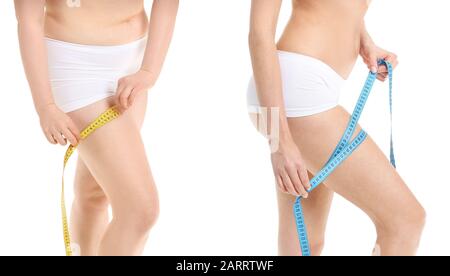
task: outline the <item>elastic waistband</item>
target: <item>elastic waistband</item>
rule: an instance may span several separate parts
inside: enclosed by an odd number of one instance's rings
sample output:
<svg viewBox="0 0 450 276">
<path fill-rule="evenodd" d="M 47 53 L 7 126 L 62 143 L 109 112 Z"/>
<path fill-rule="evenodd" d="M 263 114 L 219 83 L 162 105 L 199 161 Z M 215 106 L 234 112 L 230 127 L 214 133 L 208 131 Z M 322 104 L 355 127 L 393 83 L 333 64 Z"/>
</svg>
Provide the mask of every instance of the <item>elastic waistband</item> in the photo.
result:
<svg viewBox="0 0 450 276">
<path fill-rule="evenodd" d="M 77 48 L 79 49 L 96 50 L 94 49 L 110 51 L 126 49 L 137 47 L 138 47 L 147 40 L 147 36 L 144 37 L 139 39 L 131 42 L 130 43 L 115 45 L 98 45 L 80 44 L 54 39 L 47 37 L 44 38 L 47 42 L 55 45 L 59 45 L 65 47 Z"/>
<path fill-rule="evenodd" d="M 290 60 L 294 60 L 294 59 L 310 65 L 313 65 L 322 69 L 326 71 L 335 76 L 336 80 L 341 81 L 345 81 L 346 79 L 344 78 L 339 74 L 329 65 L 323 61 L 317 58 L 303 54 L 298 53 L 294 52 L 289 52 L 287 51 L 277 50 L 279 58 L 286 58 Z"/>
</svg>

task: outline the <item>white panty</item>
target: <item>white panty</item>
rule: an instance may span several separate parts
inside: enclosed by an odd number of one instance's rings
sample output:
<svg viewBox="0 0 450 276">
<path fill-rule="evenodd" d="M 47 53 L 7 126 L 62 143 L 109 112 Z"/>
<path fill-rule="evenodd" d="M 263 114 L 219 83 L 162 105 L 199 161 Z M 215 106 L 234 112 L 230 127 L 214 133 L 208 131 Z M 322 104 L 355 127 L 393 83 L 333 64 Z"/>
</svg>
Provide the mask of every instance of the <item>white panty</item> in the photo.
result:
<svg viewBox="0 0 450 276">
<path fill-rule="evenodd" d="M 301 117 L 316 114 L 327 110 L 337 106 L 340 94 L 341 87 L 345 80 L 327 64 L 315 58 L 300 54 L 282 51 L 278 51 L 279 60 L 282 78 L 283 90 L 283 95 L 285 103 L 285 108 L 287 117 Z M 252 78 L 249 85 L 247 97 L 249 113 L 259 113 L 259 103 L 254 79 Z"/>
<path fill-rule="evenodd" d="M 95 102 L 114 95 L 117 87 L 117 81 L 124 76 L 137 72 L 140 68 L 145 50 L 147 38 L 144 38 L 124 45 L 108 46 L 82 45 L 46 38 L 49 74 L 53 95 L 57 106 L 65 112 L 70 112 L 89 105 Z"/>
</svg>

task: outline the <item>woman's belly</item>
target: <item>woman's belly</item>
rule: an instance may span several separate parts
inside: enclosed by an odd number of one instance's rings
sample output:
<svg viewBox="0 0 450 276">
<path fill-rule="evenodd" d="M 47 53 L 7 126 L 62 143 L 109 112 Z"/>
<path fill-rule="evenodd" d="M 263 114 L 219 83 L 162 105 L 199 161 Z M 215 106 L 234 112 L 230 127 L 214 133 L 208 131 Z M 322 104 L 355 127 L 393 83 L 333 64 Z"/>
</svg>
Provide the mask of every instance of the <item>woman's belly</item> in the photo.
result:
<svg viewBox="0 0 450 276">
<path fill-rule="evenodd" d="M 363 0 L 293 0 L 293 14 L 278 44 L 278 49 L 285 51 L 298 53 L 314 57 L 326 63 L 332 68 L 341 76 L 346 79 L 350 73 L 359 54 L 360 40 L 360 35 L 363 24 L 364 15 L 367 9 L 367 2 Z"/>
<path fill-rule="evenodd" d="M 45 35 L 50 38 L 73 43 L 91 45 L 117 45 L 129 43 L 145 36 L 148 28 L 148 19 L 144 9 L 143 0 L 99 0 L 81 1 L 81 7 L 69 6 L 65 0 L 47 0 L 46 8 L 45 27 Z"/>
</svg>

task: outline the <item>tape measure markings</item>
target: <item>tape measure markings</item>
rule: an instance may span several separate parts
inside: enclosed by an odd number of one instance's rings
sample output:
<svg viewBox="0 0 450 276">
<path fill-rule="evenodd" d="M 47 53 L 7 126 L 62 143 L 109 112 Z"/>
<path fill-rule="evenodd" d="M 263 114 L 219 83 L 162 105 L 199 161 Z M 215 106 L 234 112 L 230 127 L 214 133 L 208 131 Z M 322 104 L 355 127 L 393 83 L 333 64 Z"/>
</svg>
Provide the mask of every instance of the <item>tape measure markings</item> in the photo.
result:
<svg viewBox="0 0 450 276">
<path fill-rule="evenodd" d="M 67 213 L 65 201 L 64 176 L 65 169 L 70 158 L 76 150 L 76 146 L 70 145 L 67 149 L 64 156 L 63 167 L 62 179 L 61 200 L 62 223 L 63 227 L 63 232 L 65 251 L 67 256 L 72 256 L 72 251 L 70 233 L 69 229 Z M 104 112 L 99 116 L 86 128 L 80 133 L 81 140 L 85 139 L 94 132 L 98 129 L 120 116 L 120 114 L 116 107 L 111 107 Z"/>
<path fill-rule="evenodd" d="M 312 187 L 307 192 L 311 192 L 319 185 L 345 160 L 352 154 L 367 137 L 367 133 L 362 129 L 355 138 L 349 143 L 349 141 L 355 132 L 357 124 L 359 120 L 368 98 L 375 82 L 377 74 L 370 71 L 359 97 L 345 131 L 338 144 L 332 154 L 330 158 L 323 167 L 310 182 Z M 307 230 L 305 222 L 303 209 L 301 203 L 302 198 L 298 197 L 294 204 L 294 212 L 301 252 L 303 256 L 310 256 L 311 254 L 310 246 L 308 240 Z M 393 145 L 392 122 L 392 82 L 393 78 L 392 75 L 393 67 L 388 61 L 380 60 L 378 65 L 385 65 L 388 70 L 389 82 L 389 95 L 390 117 L 390 163 L 396 168 Z"/>
</svg>

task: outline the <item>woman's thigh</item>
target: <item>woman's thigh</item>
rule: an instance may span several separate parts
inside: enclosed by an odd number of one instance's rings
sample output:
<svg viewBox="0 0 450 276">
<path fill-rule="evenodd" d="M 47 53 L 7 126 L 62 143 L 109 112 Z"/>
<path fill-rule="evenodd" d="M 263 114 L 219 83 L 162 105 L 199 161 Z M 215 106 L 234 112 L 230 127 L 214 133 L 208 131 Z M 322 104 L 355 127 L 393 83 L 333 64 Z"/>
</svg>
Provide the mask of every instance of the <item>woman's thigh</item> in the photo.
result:
<svg viewBox="0 0 450 276">
<path fill-rule="evenodd" d="M 401 216 L 404 221 L 408 216 L 417 214 L 409 214 L 408 207 L 418 209 L 420 205 L 390 162 L 369 136 L 353 153 L 349 158 L 345 161 L 325 180 L 324 185 L 350 201 L 367 213 L 372 220 L 378 225 L 391 221 L 395 221 L 396 217 Z M 313 174 L 320 170 L 330 156 L 345 130 L 350 115 L 341 106 L 316 115 L 289 119 L 289 123 L 292 134 L 304 158 L 308 168 Z M 359 125 L 356 134 L 360 130 Z"/>
<path fill-rule="evenodd" d="M 320 186 L 305 200 L 303 200 L 303 207 L 305 215 L 306 224 L 308 225 L 308 231 L 309 239 L 311 243 L 312 251 L 313 255 L 319 255 L 324 241 L 324 237 L 329 213 L 332 202 L 334 192 L 325 186 Z M 295 255 L 300 254 L 300 247 L 298 241 L 298 237 L 295 218 L 293 211 L 293 207 L 296 197 L 277 190 L 278 207 L 279 215 L 279 253 L 282 255 Z M 267 120 L 261 118 L 262 114 L 253 113 L 249 113 L 250 118 L 257 130 L 268 138 L 276 135 L 273 133 L 268 133 L 270 128 L 267 124 Z M 308 172 L 310 179 L 314 176 Z M 275 150 L 278 146 L 272 145 Z"/>
<path fill-rule="evenodd" d="M 313 255 L 320 255 L 324 244 L 325 234 L 328 218 L 333 197 L 333 191 L 324 186 L 320 186 L 306 199 L 302 200 L 302 205 L 304 212 L 305 218 L 311 250 Z M 281 255 L 299 255 L 301 252 L 298 240 L 298 236 L 295 218 L 293 208 L 296 198 L 290 194 L 286 194 L 278 190 L 279 228 L 279 250 Z M 309 178 L 313 178 L 313 175 L 309 173 Z"/>
<path fill-rule="evenodd" d="M 80 143 L 78 147 L 80 157 L 92 176 L 105 193 L 111 203 L 115 213 L 127 209 L 140 208 L 137 206 L 133 206 L 147 201 L 157 208 L 157 194 L 146 155 L 144 146 L 140 134 L 140 128 L 142 124 L 146 106 L 146 95 L 141 95 L 133 106 L 116 119 L 96 131 Z M 114 104 L 113 99 L 109 98 L 69 114 L 80 129 L 84 128 L 102 112 Z M 121 207 L 119 211 L 116 207 Z"/>
</svg>

